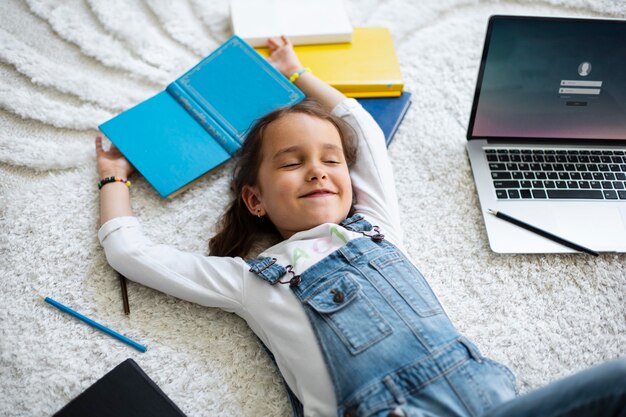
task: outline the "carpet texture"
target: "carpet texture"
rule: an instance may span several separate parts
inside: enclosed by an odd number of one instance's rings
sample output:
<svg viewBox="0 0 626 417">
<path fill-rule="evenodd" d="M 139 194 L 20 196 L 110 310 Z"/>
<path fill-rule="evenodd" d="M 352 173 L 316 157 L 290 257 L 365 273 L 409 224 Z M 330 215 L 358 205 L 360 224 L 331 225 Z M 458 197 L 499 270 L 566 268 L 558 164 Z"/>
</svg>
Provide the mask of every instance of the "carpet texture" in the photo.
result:
<svg viewBox="0 0 626 417">
<path fill-rule="evenodd" d="M 231 314 L 187 303 L 130 282 L 129 287 L 131 316 L 123 315 L 118 277 L 106 262 L 96 236 L 98 225 L 98 193 L 93 140 L 99 123 L 155 93 L 230 36 L 227 0 L 2 0 L 0 4 L 0 416 L 41 416 L 53 413 L 124 359 L 132 356 L 188 416 L 236 415 L 251 416 L 285 416 L 290 410 L 280 377 L 244 321 Z M 388 26 L 392 31 L 407 90 L 413 92 L 413 103 L 390 148 L 408 250 L 441 299 L 456 325 L 482 348 L 483 353 L 508 364 L 515 372 L 523 392 L 601 361 L 626 355 L 626 255 L 606 254 L 594 259 L 586 255 L 501 256 L 490 252 L 466 153 L 464 139 L 488 15 L 501 14 L 626 17 L 624 3 L 610 0 L 475 1 L 469 0 L 348 0 L 346 5 L 354 26 Z M 228 200 L 226 191 L 232 164 L 227 165 L 172 201 L 162 200 L 140 176 L 133 177 L 133 208 L 151 239 L 190 251 L 205 252 L 213 225 Z M 150 347 L 144 355 L 74 320 L 40 301 L 38 294 L 51 297 Z M 451 165 L 455 171 L 441 175 Z"/>
</svg>

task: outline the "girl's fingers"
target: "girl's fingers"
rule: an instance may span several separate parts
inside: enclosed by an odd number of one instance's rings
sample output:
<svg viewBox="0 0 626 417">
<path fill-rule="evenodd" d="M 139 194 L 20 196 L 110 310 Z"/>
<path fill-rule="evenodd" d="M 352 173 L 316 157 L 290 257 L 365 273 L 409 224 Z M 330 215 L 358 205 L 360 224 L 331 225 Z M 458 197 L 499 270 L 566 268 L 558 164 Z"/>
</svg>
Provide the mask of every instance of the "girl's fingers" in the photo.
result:
<svg viewBox="0 0 626 417">
<path fill-rule="evenodd" d="M 269 47 L 272 51 L 276 49 L 290 45 L 290 41 L 288 39 L 285 35 L 281 35 L 279 43 L 278 39 L 273 38 L 269 38 L 267 42 Z"/>
<path fill-rule="evenodd" d="M 119 153 L 118 149 L 116 147 L 113 143 L 109 142 L 106 149 L 105 150 L 105 145 L 103 141 L 103 137 L 99 134 L 96 138 L 95 142 L 96 150 L 97 155 L 114 155 L 115 153 Z"/>
<path fill-rule="evenodd" d="M 96 135 L 95 142 L 96 152 L 97 154 L 101 152 L 102 152 L 102 137 L 98 135 L 97 137 Z"/>
</svg>

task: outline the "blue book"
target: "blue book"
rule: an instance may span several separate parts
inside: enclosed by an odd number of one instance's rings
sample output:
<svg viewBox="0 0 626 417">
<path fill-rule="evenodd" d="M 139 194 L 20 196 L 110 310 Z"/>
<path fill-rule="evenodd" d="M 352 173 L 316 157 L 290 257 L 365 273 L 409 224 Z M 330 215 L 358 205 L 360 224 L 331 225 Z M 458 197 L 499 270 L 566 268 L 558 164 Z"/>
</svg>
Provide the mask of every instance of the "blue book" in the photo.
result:
<svg viewBox="0 0 626 417">
<path fill-rule="evenodd" d="M 365 110 L 369 112 L 381 128 L 385 136 L 387 148 L 392 140 L 411 103 L 411 93 L 404 91 L 400 97 L 376 98 L 358 98 L 357 101 L 362 105 Z"/>
<path fill-rule="evenodd" d="M 194 181 L 228 160 L 240 147 L 248 130 L 258 118 L 280 107 L 293 105 L 304 99 L 304 94 L 245 42 L 235 35 L 190 70 L 173 82 L 163 91 L 100 125 L 99 128 L 157 191 L 163 197 L 172 197 L 185 189 Z"/>
</svg>

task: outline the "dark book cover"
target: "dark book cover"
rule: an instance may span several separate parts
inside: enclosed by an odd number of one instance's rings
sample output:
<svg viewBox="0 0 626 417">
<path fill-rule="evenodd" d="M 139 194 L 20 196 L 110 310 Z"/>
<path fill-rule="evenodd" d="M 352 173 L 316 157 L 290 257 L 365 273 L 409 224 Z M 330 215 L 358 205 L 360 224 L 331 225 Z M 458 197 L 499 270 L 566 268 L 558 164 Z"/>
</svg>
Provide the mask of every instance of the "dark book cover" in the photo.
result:
<svg viewBox="0 0 626 417">
<path fill-rule="evenodd" d="M 114 368 L 55 414 L 54 417 L 137 417 L 141 416 L 162 417 L 185 417 L 185 415 L 148 376 L 135 361 L 129 358 Z"/>
<path fill-rule="evenodd" d="M 386 145 L 389 146 L 393 138 L 411 103 L 411 93 L 404 91 L 400 97 L 380 98 L 358 98 L 357 101 L 362 105 L 365 110 L 369 112 L 382 129 L 385 136 Z"/>
</svg>

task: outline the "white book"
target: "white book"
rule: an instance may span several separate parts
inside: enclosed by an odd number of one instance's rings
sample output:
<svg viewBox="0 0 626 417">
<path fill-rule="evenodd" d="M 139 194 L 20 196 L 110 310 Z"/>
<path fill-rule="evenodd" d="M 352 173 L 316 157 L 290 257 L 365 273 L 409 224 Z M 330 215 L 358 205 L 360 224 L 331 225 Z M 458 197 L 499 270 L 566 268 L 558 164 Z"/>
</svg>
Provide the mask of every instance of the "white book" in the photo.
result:
<svg viewBox="0 0 626 417">
<path fill-rule="evenodd" d="M 268 38 L 286 35 L 295 45 L 352 42 L 352 27 L 342 0 L 230 0 L 231 27 L 234 34 L 240 37 L 254 47 L 265 46 Z"/>
</svg>

